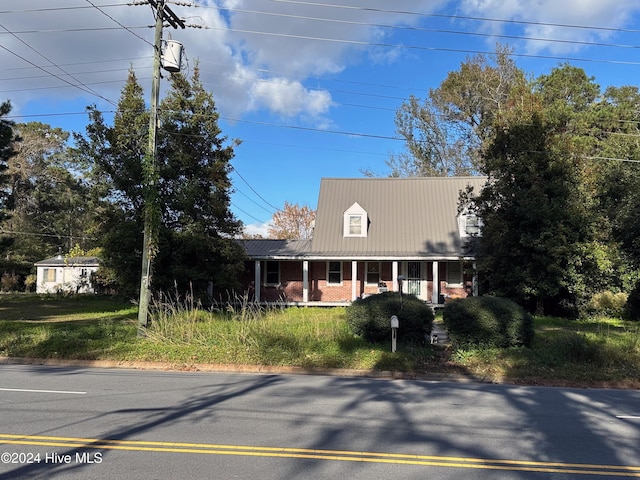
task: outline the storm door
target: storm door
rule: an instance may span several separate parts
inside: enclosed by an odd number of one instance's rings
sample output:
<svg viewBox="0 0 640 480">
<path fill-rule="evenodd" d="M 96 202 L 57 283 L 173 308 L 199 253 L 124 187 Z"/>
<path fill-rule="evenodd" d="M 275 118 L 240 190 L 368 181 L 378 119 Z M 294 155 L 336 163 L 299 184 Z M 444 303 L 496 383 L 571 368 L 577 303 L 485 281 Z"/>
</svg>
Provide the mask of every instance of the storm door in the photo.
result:
<svg viewBox="0 0 640 480">
<path fill-rule="evenodd" d="M 420 298 L 421 295 L 421 285 L 422 281 L 421 268 L 421 262 L 417 261 L 408 261 L 407 264 L 407 284 L 406 293 L 413 294 Z"/>
</svg>

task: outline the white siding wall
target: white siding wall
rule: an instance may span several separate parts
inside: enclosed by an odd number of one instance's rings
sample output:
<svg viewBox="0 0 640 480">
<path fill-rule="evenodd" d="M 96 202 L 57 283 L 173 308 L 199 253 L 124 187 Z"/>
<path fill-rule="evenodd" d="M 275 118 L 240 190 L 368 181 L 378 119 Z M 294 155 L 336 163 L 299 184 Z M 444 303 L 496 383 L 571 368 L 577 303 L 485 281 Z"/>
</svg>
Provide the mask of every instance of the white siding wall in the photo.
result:
<svg viewBox="0 0 640 480">
<path fill-rule="evenodd" d="M 49 267 L 45 266 L 37 266 L 37 276 L 36 293 L 54 293 L 60 291 L 65 291 L 75 293 L 93 293 L 94 289 L 91 285 L 90 280 L 91 274 L 99 268 L 95 266 L 53 266 Z M 46 270 L 55 270 L 55 280 L 49 282 L 45 275 Z"/>
</svg>

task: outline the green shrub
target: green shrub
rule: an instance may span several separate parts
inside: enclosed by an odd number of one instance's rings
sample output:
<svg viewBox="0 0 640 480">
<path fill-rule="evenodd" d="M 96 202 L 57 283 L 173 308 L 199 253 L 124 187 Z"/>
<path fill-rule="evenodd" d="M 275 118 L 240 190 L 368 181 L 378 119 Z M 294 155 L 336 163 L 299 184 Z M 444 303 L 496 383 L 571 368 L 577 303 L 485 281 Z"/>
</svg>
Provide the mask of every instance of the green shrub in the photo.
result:
<svg viewBox="0 0 640 480">
<path fill-rule="evenodd" d="M 409 344 L 424 343 L 431 330 L 434 317 L 432 309 L 414 295 L 401 295 L 397 292 L 386 292 L 354 301 L 346 310 L 347 321 L 353 333 L 371 342 L 377 342 L 391 339 L 390 317 L 394 315 L 398 317 L 399 325 L 397 336 L 398 341 Z"/>
<path fill-rule="evenodd" d="M 530 346 L 534 338 L 533 317 L 521 307 L 515 303 L 507 299 L 495 297 L 469 297 L 452 301 L 446 305 L 443 314 L 443 320 L 451 341 L 456 345 L 472 345 L 498 347 L 503 348 L 515 346 Z"/>
<path fill-rule="evenodd" d="M 589 313 L 607 316 L 611 316 L 620 318 L 623 314 L 628 297 L 626 293 L 615 293 L 608 291 L 604 291 L 595 294 L 589 303 Z"/>
<path fill-rule="evenodd" d="M 636 321 L 640 321 L 640 281 L 638 281 L 633 289 L 628 296 L 624 311 L 624 316 L 627 320 Z"/>
</svg>

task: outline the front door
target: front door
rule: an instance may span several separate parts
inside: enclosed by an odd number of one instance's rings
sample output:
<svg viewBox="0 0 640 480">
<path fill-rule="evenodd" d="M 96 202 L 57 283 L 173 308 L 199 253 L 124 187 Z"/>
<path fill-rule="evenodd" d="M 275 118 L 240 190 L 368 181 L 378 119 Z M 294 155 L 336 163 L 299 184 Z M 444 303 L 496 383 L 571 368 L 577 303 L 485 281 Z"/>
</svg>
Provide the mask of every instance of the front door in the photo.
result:
<svg viewBox="0 0 640 480">
<path fill-rule="evenodd" d="M 408 261 L 407 264 L 407 293 L 415 295 L 419 298 L 421 297 L 422 285 L 421 262 L 417 261 Z"/>
</svg>

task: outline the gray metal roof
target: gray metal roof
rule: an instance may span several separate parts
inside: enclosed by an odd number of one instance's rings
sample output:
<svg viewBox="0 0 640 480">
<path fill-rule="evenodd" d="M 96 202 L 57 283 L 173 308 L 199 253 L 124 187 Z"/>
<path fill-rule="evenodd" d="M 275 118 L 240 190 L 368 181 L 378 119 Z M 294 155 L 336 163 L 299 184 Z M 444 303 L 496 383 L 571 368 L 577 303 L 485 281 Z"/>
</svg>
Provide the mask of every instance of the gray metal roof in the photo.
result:
<svg viewBox="0 0 640 480">
<path fill-rule="evenodd" d="M 33 265 L 38 266 L 99 266 L 100 262 L 99 258 L 92 256 L 70 257 L 64 257 L 60 255 L 55 257 L 54 257 L 37 262 Z"/>
<path fill-rule="evenodd" d="M 321 182 L 314 233 L 311 246 L 311 254 L 321 256 L 384 257 L 411 258 L 461 256 L 465 254 L 457 223 L 458 194 L 470 184 L 477 193 L 487 181 L 486 177 L 420 177 L 416 178 L 376 178 L 346 179 L 324 178 Z M 366 210 L 369 220 L 367 236 L 362 238 L 343 237 L 344 213 L 356 202 Z"/>
<path fill-rule="evenodd" d="M 245 240 L 239 240 L 240 244 L 244 247 L 249 257 L 253 259 L 292 258 L 300 258 L 310 251 L 311 240 L 295 240 L 273 239 L 247 239 Z"/>
</svg>

